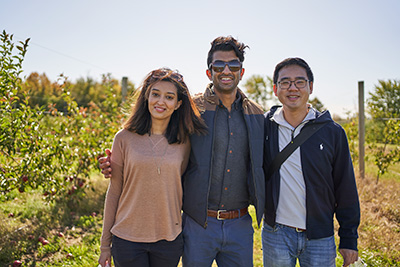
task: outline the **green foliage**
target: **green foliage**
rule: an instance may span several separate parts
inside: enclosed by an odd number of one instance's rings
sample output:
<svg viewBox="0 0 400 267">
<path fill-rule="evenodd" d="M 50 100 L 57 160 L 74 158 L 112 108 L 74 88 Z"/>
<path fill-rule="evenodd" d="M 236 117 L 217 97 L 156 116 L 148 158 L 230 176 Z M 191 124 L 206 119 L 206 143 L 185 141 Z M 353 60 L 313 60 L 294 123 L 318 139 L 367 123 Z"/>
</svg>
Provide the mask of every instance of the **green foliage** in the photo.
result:
<svg viewBox="0 0 400 267">
<path fill-rule="evenodd" d="M 373 138 L 368 137 L 371 149 L 374 151 L 375 163 L 378 168 L 377 181 L 379 180 L 379 176 L 384 174 L 390 165 L 400 162 L 400 129 L 399 119 L 400 115 L 400 81 L 392 80 L 385 81 L 380 80 L 378 85 L 375 86 L 375 91 L 370 93 L 370 97 L 367 102 L 368 106 L 368 110 L 373 120 L 372 122 L 371 129 L 374 134 Z M 389 145 L 395 146 L 393 148 Z"/>
<path fill-rule="evenodd" d="M 374 133 L 374 142 L 383 142 L 386 138 L 384 135 L 385 128 L 388 127 L 387 123 L 389 119 L 400 119 L 400 81 L 392 80 L 384 81 L 379 79 L 379 84 L 375 86 L 374 91 L 369 93 L 370 97 L 367 100 L 368 112 L 373 120 L 373 125 L 371 126 Z"/>
<path fill-rule="evenodd" d="M 259 75 L 253 75 L 247 79 L 245 85 L 247 96 L 259 104 L 263 107 L 265 111 L 269 109 L 268 103 L 272 98 L 273 92 L 272 87 L 273 89 L 273 79 L 267 76 L 265 79 L 263 76 Z"/>
<path fill-rule="evenodd" d="M 342 126 L 344 129 L 346 133 L 348 140 L 349 148 L 352 160 L 353 163 L 357 162 L 359 157 L 358 148 L 358 122 L 357 118 L 353 117 L 348 119 L 348 122 L 344 123 Z"/>
<path fill-rule="evenodd" d="M 24 266 L 91 266 L 97 261 L 102 218 L 95 216 L 102 210 L 105 188 L 99 194 L 92 186 L 90 176 L 97 167 L 97 158 L 105 149 L 111 147 L 113 137 L 120 128 L 123 118 L 117 84 L 109 75 L 104 75 L 101 83 L 95 83 L 95 90 L 101 93 L 96 102 L 92 99 L 80 107 L 73 97 L 71 92 L 74 87 L 62 74 L 56 83 L 51 83 L 45 75 L 31 75 L 24 84 L 19 76 L 22 72 L 21 68 L 28 44 L 28 40 L 15 45 L 12 40 L 12 36 L 3 31 L 1 35 L 0 60 L 0 219 L 0 243 L 8 246 L 0 246 L 0 266 L 9 265 L 16 259 L 23 261 Z M 58 230 L 74 239 L 81 239 L 78 244 L 67 244 L 67 240 L 57 236 Z M 39 237 L 47 238 L 46 244 L 38 243 Z"/>
<path fill-rule="evenodd" d="M 360 250 L 359 255 L 363 260 L 367 266 L 374 266 L 378 267 L 383 266 L 400 266 L 400 263 L 395 260 L 393 260 L 389 258 L 376 257 L 375 255 L 377 251 L 361 251 Z"/>
<path fill-rule="evenodd" d="M 375 85 L 375 91 L 370 93 L 370 97 L 367 101 L 370 115 L 375 119 L 380 118 L 380 119 L 389 118 L 397 118 L 400 114 L 400 81 L 392 80 L 384 81 L 379 79 L 379 85 Z"/>
<path fill-rule="evenodd" d="M 29 105 L 32 107 L 42 107 L 47 112 L 52 109 L 55 109 L 62 112 L 67 112 L 67 104 L 63 98 L 63 93 L 66 87 L 67 88 L 72 98 L 78 105 L 80 107 L 88 108 L 94 103 L 99 104 L 104 103 L 110 97 L 112 97 L 112 103 L 121 103 L 122 100 L 121 87 L 118 81 L 112 78 L 110 74 L 103 75 L 102 80 L 99 82 L 90 77 L 84 78 L 80 78 L 75 82 L 71 82 L 62 74 L 57 82 L 51 82 L 45 74 L 39 74 L 36 72 L 32 72 L 22 84 L 22 91 L 29 95 Z M 128 82 L 127 89 L 128 93 L 132 92 L 136 89 L 132 83 Z M 108 92 L 103 91 L 105 84 L 109 88 Z M 112 94 L 108 93 L 112 90 Z"/>
<path fill-rule="evenodd" d="M 377 127 L 373 120 L 366 120 L 366 140 L 368 152 L 367 151 L 365 160 L 373 159 L 374 165 L 378 168 L 377 173 L 377 183 L 380 177 L 387 172 L 389 167 L 399 162 L 400 160 L 400 122 L 397 120 L 387 120 L 381 134 L 382 136 L 378 141 L 374 131 L 375 127 Z M 342 124 L 342 125 L 346 132 L 348 139 L 349 147 L 353 163 L 357 162 L 359 157 L 358 150 L 358 120 L 355 116 L 351 118 L 348 118 L 348 122 Z"/>
<path fill-rule="evenodd" d="M 22 89 L 25 93 L 29 95 L 29 105 L 32 107 L 42 107 L 45 109 L 50 108 L 49 105 L 58 109 L 59 110 L 63 110 L 66 105 L 62 98 L 62 89 L 60 85 L 56 83 L 52 83 L 45 74 L 38 74 L 37 72 L 33 72 L 27 77 L 25 81 L 22 85 Z"/>
<path fill-rule="evenodd" d="M 25 165 L 21 164 L 23 156 L 28 150 L 35 150 L 35 143 L 42 137 L 37 134 L 40 120 L 43 116 L 41 110 L 31 109 L 28 104 L 28 100 L 21 91 L 21 80 L 19 76 L 22 71 L 21 68 L 28 44 L 29 39 L 24 42 L 20 42 L 16 47 L 12 41 L 13 36 L 3 31 L 0 37 L 2 43 L 1 47 L 0 74 L 0 91 L 1 95 L 0 104 L 0 169 L 0 183 L 1 193 L 8 192 L 17 187 L 22 193 L 25 189 L 24 184 L 29 178 L 22 175 Z M 17 54 L 14 54 L 14 47 L 18 50 Z"/>
<path fill-rule="evenodd" d="M 377 180 L 378 183 L 380 176 L 387 172 L 389 166 L 396 163 L 400 161 L 400 121 L 390 119 L 385 123 L 385 127 L 383 130 L 383 134 L 384 138 L 383 143 L 379 144 L 375 143 L 371 143 L 370 147 L 373 151 L 375 159 L 375 165 L 378 167 Z"/>
<path fill-rule="evenodd" d="M 316 97 L 314 98 L 309 100 L 308 102 L 316 109 L 321 112 L 325 110 L 326 110 L 326 109 L 321 101 Z"/>
<path fill-rule="evenodd" d="M 111 74 L 106 74 L 100 83 L 89 77 L 85 78 L 80 78 L 74 83 L 69 84 L 71 95 L 80 107 L 89 107 L 93 103 L 99 104 L 107 100 L 107 98 L 112 97 L 114 103 L 121 103 L 122 98 L 121 93 L 121 88 L 117 80 L 111 78 Z M 111 95 L 104 92 L 104 84 L 106 83 L 108 88 L 112 89 L 112 93 Z"/>
<path fill-rule="evenodd" d="M 1 115 L 0 120 L 0 199 L 9 199 L 14 196 L 13 190 L 18 189 L 21 193 L 34 189 L 41 189 L 47 200 L 67 201 L 71 205 L 78 205 L 85 193 L 85 189 L 89 188 L 88 178 L 93 169 L 97 167 L 97 158 L 105 149 L 111 147 L 113 137 L 120 128 L 122 117 L 116 91 L 115 82 L 106 74 L 97 89 L 102 92 L 103 99 L 101 103 L 88 102 L 88 107 L 79 107 L 77 103 L 71 96 L 70 89 L 71 85 L 63 75 L 57 82 L 63 104 L 63 112 L 59 112 L 55 104 L 50 104 L 47 111 L 40 105 L 30 106 L 29 101 L 29 96 L 24 89 L 19 75 L 28 44 L 28 40 L 16 46 L 12 43 L 12 36 L 2 32 L 1 37 L 2 42 L 1 49 L 0 88 L 1 95 L 0 104 Z M 49 84 L 43 75 L 40 84 Z M 14 46 L 18 49 L 17 55 L 13 53 Z"/>
<path fill-rule="evenodd" d="M 82 227 L 84 229 L 88 229 L 95 226 L 96 222 L 93 216 L 81 216 L 79 219 L 78 223 L 77 221 L 77 226 Z"/>
</svg>

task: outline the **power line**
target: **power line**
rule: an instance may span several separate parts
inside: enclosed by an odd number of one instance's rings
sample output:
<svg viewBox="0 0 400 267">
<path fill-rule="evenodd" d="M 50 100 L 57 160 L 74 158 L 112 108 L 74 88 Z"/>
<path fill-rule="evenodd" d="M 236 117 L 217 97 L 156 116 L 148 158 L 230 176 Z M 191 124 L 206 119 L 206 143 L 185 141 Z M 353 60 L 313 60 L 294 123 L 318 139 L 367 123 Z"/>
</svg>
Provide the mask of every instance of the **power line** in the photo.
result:
<svg viewBox="0 0 400 267">
<path fill-rule="evenodd" d="M 98 66 L 89 62 L 87 62 L 78 58 L 74 57 L 58 51 L 54 49 L 46 47 L 37 43 L 31 41 L 31 40 L 27 43 L 30 44 L 32 44 L 37 46 L 41 48 L 52 52 L 71 59 L 79 62 L 85 64 L 101 69 L 105 71 L 107 71 L 108 70 L 100 66 Z M 21 40 L 23 40 L 23 38 L 16 36 L 15 37 Z"/>
</svg>

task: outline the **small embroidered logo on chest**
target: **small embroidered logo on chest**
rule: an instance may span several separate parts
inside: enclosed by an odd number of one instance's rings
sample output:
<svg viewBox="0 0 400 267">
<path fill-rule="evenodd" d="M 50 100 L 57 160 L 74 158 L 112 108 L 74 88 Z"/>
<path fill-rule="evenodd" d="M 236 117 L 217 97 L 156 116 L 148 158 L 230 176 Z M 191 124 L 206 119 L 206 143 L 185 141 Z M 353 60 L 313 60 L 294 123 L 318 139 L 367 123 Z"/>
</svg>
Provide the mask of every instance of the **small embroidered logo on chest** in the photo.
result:
<svg viewBox="0 0 400 267">
<path fill-rule="evenodd" d="M 324 149 L 323 144 L 322 142 L 320 145 L 320 150 L 322 151 Z"/>
</svg>

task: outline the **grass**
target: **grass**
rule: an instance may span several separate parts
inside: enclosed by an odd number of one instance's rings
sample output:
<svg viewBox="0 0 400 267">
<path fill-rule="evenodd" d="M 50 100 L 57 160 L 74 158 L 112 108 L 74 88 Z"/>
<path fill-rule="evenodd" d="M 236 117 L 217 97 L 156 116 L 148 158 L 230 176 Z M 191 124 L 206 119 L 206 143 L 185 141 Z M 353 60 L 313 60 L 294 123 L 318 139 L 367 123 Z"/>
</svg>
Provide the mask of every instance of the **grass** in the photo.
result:
<svg viewBox="0 0 400 267">
<path fill-rule="evenodd" d="M 92 179 L 94 190 L 88 190 L 85 199 L 78 205 L 71 209 L 66 203 L 51 204 L 44 202 L 41 195 L 37 192 L 26 192 L 21 194 L 17 191 L 13 192 L 14 196 L 12 201 L 0 202 L 0 266 L 10 266 L 16 260 L 21 260 L 24 266 L 97 266 L 99 247 L 99 239 L 101 234 L 102 220 L 101 214 L 103 209 L 104 198 L 107 182 L 98 176 Z M 42 245 L 38 240 L 41 236 L 50 242 L 46 245 Z M 63 236 L 59 236 L 61 232 Z"/>
<path fill-rule="evenodd" d="M 374 163 L 375 158 L 374 153 L 375 153 L 377 148 L 371 148 L 370 146 L 366 146 L 365 151 L 365 171 L 366 175 L 376 179 L 377 177 L 378 172 L 378 168 Z M 391 164 L 386 172 L 382 175 L 380 175 L 379 180 L 382 179 L 394 179 L 398 181 L 400 181 L 400 164 Z M 397 145 L 389 145 L 391 144 L 387 145 L 387 150 L 399 149 Z M 355 170 L 358 174 L 359 170 L 358 161 L 354 162 Z M 377 147 L 380 148 L 384 145 L 382 144 L 377 144 Z"/>
<path fill-rule="evenodd" d="M 63 204 L 48 204 L 44 202 L 41 195 L 36 192 L 26 192 L 21 194 L 17 191 L 13 193 L 13 201 L 0 202 L 0 266 L 11 266 L 14 260 L 18 259 L 22 261 L 24 266 L 96 266 L 99 253 L 99 243 L 102 227 L 102 213 L 105 193 L 108 181 L 98 175 L 94 175 L 91 182 L 95 191 L 88 190 L 85 199 L 77 206 L 71 208 Z M 357 179 L 362 211 L 361 224 L 359 230 L 359 243 L 360 255 L 369 266 L 400 266 L 400 179 L 389 174 L 382 176 L 376 185 L 376 176 L 367 172 L 367 177 L 363 179 Z M 254 266 L 262 266 L 261 229 L 253 222 L 254 230 Z M 39 236 L 46 239 L 51 243 L 43 246 L 38 240 Z M 341 266 L 343 260 L 338 255 L 337 266 Z M 254 218 L 254 209 L 250 208 L 250 212 Z M 13 213 L 14 217 L 9 217 L 9 213 Z M 63 237 L 57 236 L 61 232 Z"/>
<path fill-rule="evenodd" d="M 371 178 L 358 179 L 358 186 L 361 203 L 361 224 L 359 228 L 361 255 L 371 266 L 400 266 L 400 179 L 394 178 L 381 179 L 377 185 L 376 180 Z"/>
</svg>

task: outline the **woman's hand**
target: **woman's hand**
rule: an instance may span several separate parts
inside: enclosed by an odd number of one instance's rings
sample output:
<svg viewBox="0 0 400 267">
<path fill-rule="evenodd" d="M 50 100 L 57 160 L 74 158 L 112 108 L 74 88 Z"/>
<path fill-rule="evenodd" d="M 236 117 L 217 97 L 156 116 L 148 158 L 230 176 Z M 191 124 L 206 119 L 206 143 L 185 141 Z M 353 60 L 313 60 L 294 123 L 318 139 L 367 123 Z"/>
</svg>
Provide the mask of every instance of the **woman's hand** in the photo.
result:
<svg viewBox="0 0 400 267">
<path fill-rule="evenodd" d="M 111 267 L 111 253 L 109 252 L 101 252 L 98 262 L 102 267 Z"/>
</svg>

